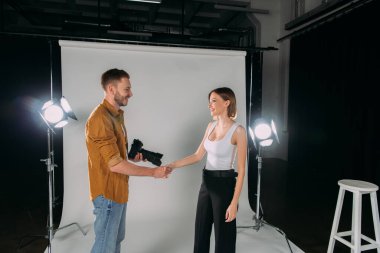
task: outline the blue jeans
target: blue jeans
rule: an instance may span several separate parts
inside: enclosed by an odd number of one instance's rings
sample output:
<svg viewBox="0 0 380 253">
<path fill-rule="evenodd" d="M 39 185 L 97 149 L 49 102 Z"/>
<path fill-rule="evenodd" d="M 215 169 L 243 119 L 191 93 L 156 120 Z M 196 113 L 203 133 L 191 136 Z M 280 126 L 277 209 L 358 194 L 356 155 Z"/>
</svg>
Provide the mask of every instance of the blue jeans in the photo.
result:
<svg viewBox="0 0 380 253">
<path fill-rule="evenodd" d="M 120 253 L 120 242 L 124 239 L 125 235 L 125 219 L 126 213 L 127 203 L 121 204 L 115 202 L 111 200 L 107 199 L 101 195 L 93 200 L 94 210 L 93 212 L 96 217 L 94 225 L 95 237 L 95 241 L 91 251 L 91 253 Z"/>
</svg>

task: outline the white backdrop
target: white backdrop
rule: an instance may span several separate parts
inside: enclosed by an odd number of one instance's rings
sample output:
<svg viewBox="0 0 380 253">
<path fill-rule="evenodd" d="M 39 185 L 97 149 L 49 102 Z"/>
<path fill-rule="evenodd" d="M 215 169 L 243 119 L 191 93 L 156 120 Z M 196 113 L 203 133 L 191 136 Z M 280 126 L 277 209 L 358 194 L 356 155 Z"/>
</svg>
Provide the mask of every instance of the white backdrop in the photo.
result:
<svg viewBox="0 0 380 253">
<path fill-rule="evenodd" d="M 62 84 L 63 94 L 69 101 L 78 118 L 64 129 L 64 199 L 61 226 L 74 222 L 89 229 L 94 220 L 89 193 L 87 162 L 87 155 L 84 130 L 86 121 L 90 113 L 103 99 L 103 92 L 100 85 L 101 74 L 111 68 L 125 69 L 131 76 L 133 97 L 129 101 L 128 107 L 124 107 L 126 124 L 130 145 L 135 137 L 144 143 L 145 149 L 164 154 L 162 161 L 165 164 L 194 152 L 202 139 L 206 126 L 211 119 L 208 107 L 208 92 L 216 87 L 227 86 L 233 89 L 237 97 L 238 113 L 237 121 L 245 127 L 245 52 L 224 50 L 128 45 L 86 42 L 60 41 L 62 62 Z M 201 163 L 174 171 L 170 178 L 165 180 L 139 177 L 130 177 L 130 195 L 127 210 L 126 246 L 129 252 L 191 252 L 193 240 L 195 212 L 198 191 L 201 181 L 201 171 L 204 164 L 204 159 Z M 245 183 L 240 200 L 238 223 L 242 220 L 251 220 L 252 214 L 248 204 L 247 183 Z"/>
</svg>

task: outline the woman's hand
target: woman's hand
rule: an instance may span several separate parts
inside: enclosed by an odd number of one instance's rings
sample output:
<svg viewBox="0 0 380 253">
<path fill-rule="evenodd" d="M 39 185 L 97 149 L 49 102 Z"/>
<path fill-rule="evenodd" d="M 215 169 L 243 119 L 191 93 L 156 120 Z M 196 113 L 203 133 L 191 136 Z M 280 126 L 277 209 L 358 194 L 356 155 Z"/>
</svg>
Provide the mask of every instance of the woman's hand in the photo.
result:
<svg viewBox="0 0 380 253">
<path fill-rule="evenodd" d="M 237 211 L 237 207 L 238 205 L 234 203 L 231 203 L 227 209 L 226 212 L 225 217 L 226 221 L 224 222 L 229 222 L 233 221 L 236 217 Z"/>
</svg>

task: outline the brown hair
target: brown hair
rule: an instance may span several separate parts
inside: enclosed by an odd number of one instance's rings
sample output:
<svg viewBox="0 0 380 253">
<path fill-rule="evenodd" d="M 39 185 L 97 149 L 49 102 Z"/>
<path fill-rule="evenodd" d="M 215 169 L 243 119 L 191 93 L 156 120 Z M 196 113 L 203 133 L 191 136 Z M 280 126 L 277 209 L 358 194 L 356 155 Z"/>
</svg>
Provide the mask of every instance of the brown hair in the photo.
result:
<svg viewBox="0 0 380 253">
<path fill-rule="evenodd" d="M 106 86 L 111 83 L 116 81 L 120 81 L 123 78 L 130 78 L 130 76 L 126 71 L 114 68 L 114 69 L 107 70 L 107 71 L 102 74 L 101 79 L 101 84 L 103 89 L 106 90 Z"/>
<path fill-rule="evenodd" d="M 209 92 L 208 98 L 210 99 L 211 94 L 214 92 L 220 96 L 221 96 L 223 100 L 227 101 L 228 99 L 230 102 L 230 103 L 227 109 L 227 114 L 231 119 L 235 119 L 237 115 L 236 100 L 236 98 L 234 93 L 231 88 L 225 87 L 221 87 L 213 90 Z"/>
</svg>

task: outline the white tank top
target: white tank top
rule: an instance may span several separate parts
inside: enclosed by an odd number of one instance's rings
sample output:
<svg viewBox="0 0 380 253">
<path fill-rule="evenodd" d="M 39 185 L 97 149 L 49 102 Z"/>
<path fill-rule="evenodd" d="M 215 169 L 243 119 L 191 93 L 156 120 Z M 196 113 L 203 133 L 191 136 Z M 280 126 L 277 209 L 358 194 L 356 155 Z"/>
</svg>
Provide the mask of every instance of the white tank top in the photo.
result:
<svg viewBox="0 0 380 253">
<path fill-rule="evenodd" d="M 227 170 L 234 169 L 234 164 L 236 153 L 236 145 L 231 145 L 231 140 L 232 136 L 239 124 L 235 122 L 230 128 L 225 135 L 221 140 L 210 141 L 209 136 L 215 127 L 218 121 L 214 121 L 211 126 L 206 139 L 204 142 L 204 146 L 207 152 L 207 159 L 205 169 L 210 170 Z"/>
</svg>

